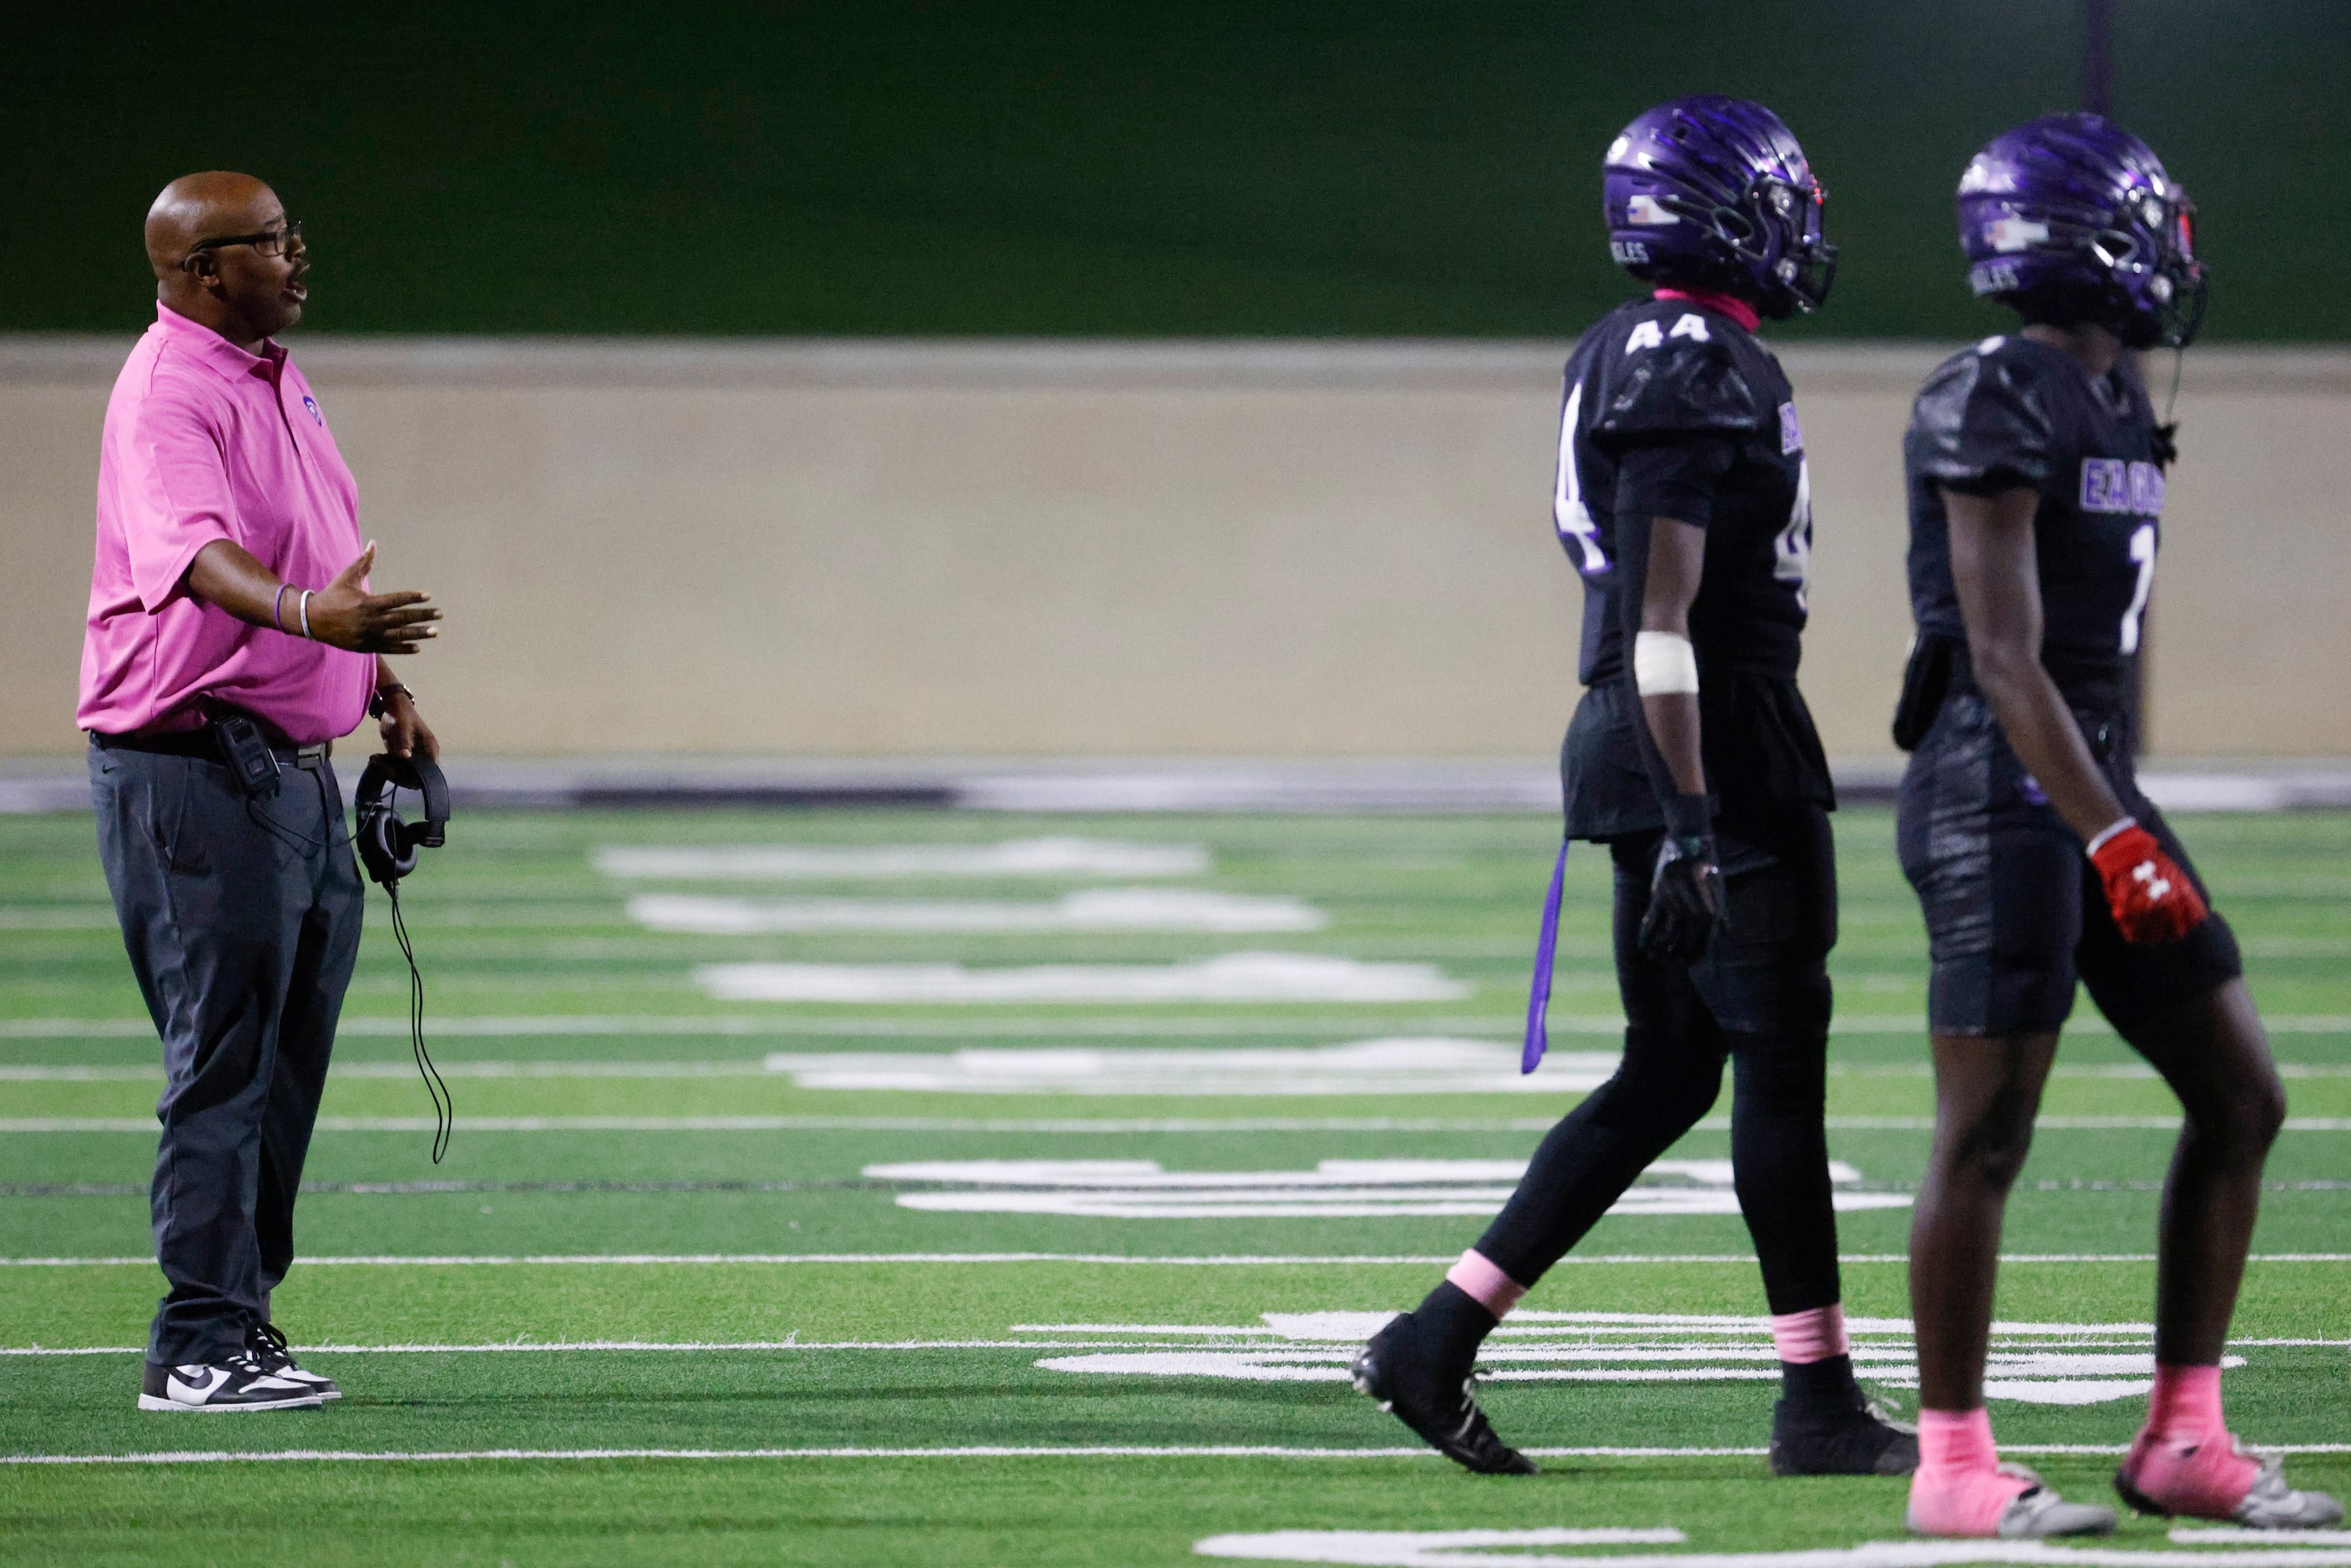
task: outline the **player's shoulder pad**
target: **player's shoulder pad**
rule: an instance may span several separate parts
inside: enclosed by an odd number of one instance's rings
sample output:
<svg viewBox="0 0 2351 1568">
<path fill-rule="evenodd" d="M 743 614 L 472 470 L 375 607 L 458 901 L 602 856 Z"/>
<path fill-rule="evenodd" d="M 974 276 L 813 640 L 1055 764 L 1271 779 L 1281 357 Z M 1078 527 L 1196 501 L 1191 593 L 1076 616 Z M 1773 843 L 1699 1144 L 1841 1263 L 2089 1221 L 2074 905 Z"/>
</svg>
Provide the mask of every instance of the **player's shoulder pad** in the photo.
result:
<svg viewBox="0 0 2351 1568">
<path fill-rule="evenodd" d="M 1731 339 L 1740 329 L 1702 310 L 1660 302 L 1662 308 L 1639 310 L 1621 329 L 1621 342 L 1602 347 L 1607 396 L 1595 424 L 1596 432 L 1619 438 L 1694 434 L 1734 434 L 1761 430 L 1777 411 L 1767 409 L 1741 367 Z"/>
<path fill-rule="evenodd" d="M 2004 335 L 1986 340 L 1946 360 L 1929 377 L 1914 402 L 1910 447 L 1914 460 L 1930 477 L 1958 485 L 2001 474 L 2037 485 L 2047 479 L 2056 438 L 2053 394 L 2038 351 L 2024 340 Z"/>
</svg>

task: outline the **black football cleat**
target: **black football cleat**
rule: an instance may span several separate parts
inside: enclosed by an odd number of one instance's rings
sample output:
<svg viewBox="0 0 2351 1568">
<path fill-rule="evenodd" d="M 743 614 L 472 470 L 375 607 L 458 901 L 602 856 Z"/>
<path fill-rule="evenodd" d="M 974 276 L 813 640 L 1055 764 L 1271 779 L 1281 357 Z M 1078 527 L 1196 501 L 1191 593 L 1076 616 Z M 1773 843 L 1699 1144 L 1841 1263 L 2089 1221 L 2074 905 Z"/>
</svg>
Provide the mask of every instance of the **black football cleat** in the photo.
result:
<svg viewBox="0 0 2351 1568">
<path fill-rule="evenodd" d="M 309 1386 L 326 1402 L 341 1398 L 338 1385 L 327 1376 L 302 1369 L 296 1362 L 282 1333 L 267 1322 L 247 1329 L 247 1353 L 266 1372 L 277 1378 Z"/>
<path fill-rule="evenodd" d="M 1410 1329 L 1411 1315 L 1404 1313 L 1375 1334 L 1351 1366 L 1353 1386 L 1396 1417 L 1437 1450 L 1469 1470 L 1481 1474 L 1522 1475 L 1540 1473 L 1538 1465 L 1501 1442 L 1476 1401 L 1474 1377 L 1466 1367 L 1457 1377 L 1435 1366 Z"/>
<path fill-rule="evenodd" d="M 1916 1470 L 1920 1461 L 1917 1427 L 1892 1420 L 1876 1403 L 1865 1402 L 1855 1407 L 1804 1409 L 1784 1397 L 1776 1404 L 1769 1455 L 1771 1472 L 1778 1476 L 1838 1475 L 1907 1476 Z"/>
</svg>

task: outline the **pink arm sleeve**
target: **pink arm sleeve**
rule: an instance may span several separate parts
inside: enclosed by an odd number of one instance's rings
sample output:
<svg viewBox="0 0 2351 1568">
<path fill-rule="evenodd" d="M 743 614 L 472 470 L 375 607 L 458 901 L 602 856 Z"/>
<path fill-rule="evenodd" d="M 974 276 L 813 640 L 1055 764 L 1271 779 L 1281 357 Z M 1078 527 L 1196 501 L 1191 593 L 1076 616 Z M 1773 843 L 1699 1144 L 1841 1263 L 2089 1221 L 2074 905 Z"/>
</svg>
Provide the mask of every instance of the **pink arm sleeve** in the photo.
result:
<svg viewBox="0 0 2351 1568">
<path fill-rule="evenodd" d="M 228 479 L 221 437 L 200 405 L 185 396 L 162 396 L 160 386 L 144 405 L 129 436 L 120 497 L 122 524 L 132 582 L 142 605 L 153 614 L 177 593 L 195 554 L 216 539 L 235 539 L 236 509 Z"/>
</svg>

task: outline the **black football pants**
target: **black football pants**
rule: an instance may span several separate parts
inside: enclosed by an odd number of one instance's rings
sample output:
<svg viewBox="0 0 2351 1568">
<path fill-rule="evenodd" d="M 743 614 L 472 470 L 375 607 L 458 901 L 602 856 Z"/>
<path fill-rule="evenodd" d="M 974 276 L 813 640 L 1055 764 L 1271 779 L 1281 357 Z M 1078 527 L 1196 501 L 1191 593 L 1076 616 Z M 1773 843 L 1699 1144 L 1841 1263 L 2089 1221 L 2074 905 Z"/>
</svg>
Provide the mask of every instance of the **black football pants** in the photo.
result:
<svg viewBox="0 0 2351 1568">
<path fill-rule="evenodd" d="M 1723 840 L 1731 928 L 1697 965 L 1649 958 L 1636 946 L 1659 839 L 1655 833 L 1614 841 L 1614 952 L 1627 1025 L 1624 1057 L 1616 1072 L 1544 1137 L 1520 1184 L 1477 1247 L 1517 1283 L 1531 1286 L 1577 1243 L 1625 1190 L 1715 1104 L 1726 1058 L 1734 1071 L 1731 1143 L 1737 1197 L 1758 1252 L 1771 1312 L 1808 1311 L 1840 1300 L 1835 1227 L 1823 1128 L 1825 1048 L 1832 998 L 1824 961 L 1837 934 L 1834 846 L 1825 812 L 1806 808 L 1773 834 L 1770 852 Z"/>
<path fill-rule="evenodd" d="M 293 1263 L 292 1216 L 342 1000 L 360 944 L 363 894 L 329 765 L 284 766 L 277 797 L 250 803 L 225 763 L 93 744 L 89 755 L 101 856 L 136 979 L 162 1041 L 167 1083 L 157 1110 L 162 1130 L 150 1204 L 157 1255 L 169 1286 L 153 1322 L 147 1356 L 159 1365 L 216 1362 L 243 1351 L 248 1327 L 267 1321 L 267 1297 Z"/>
</svg>

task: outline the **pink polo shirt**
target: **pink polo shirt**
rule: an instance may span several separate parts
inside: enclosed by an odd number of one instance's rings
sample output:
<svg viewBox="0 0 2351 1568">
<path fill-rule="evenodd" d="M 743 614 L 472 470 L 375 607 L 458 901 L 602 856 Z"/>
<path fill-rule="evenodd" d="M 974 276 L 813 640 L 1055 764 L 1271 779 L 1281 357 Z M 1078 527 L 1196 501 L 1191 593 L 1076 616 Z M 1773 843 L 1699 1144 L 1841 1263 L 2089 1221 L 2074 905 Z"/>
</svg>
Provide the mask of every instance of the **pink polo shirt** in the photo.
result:
<svg viewBox="0 0 2351 1568">
<path fill-rule="evenodd" d="M 204 722 L 198 699 L 208 696 L 256 714 L 298 745 L 342 737 L 359 727 L 374 682 L 376 658 L 247 624 L 187 593 L 183 580 L 196 552 L 216 538 L 235 541 L 296 589 L 320 589 L 362 551 L 356 486 L 302 372 L 274 340 L 256 358 L 211 330 L 159 305 L 157 320 L 137 343 L 114 386 L 104 423 L 96 506 L 96 554 L 80 676 L 78 727 L 104 734 L 194 728 Z M 284 595 L 287 622 L 294 627 L 298 592 Z"/>
</svg>

